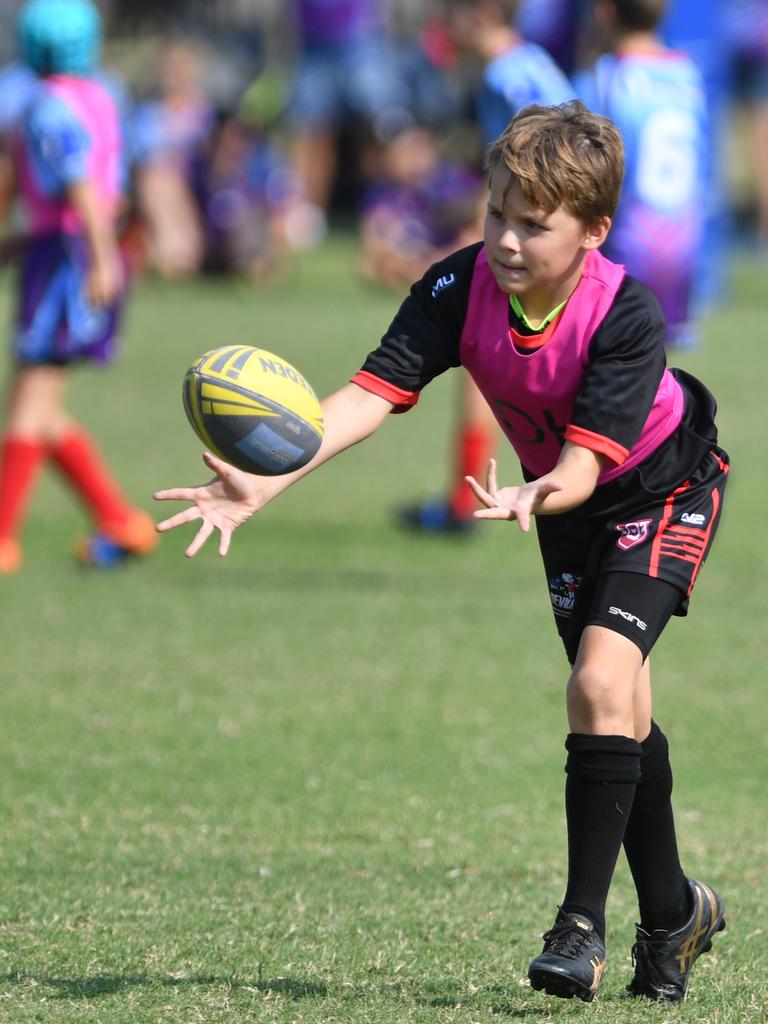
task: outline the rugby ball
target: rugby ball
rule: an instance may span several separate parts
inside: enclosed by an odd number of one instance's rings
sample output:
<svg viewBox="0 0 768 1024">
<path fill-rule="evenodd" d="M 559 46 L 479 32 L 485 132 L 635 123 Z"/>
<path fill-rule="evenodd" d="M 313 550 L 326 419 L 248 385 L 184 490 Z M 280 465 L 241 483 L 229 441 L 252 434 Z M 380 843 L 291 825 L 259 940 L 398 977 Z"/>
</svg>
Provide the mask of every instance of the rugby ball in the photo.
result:
<svg viewBox="0 0 768 1024">
<path fill-rule="evenodd" d="M 260 348 L 238 345 L 230 345 L 208 351 L 193 363 L 185 375 L 183 385 L 183 404 L 188 419 L 195 433 L 210 451 L 225 461 L 247 472 L 269 476 L 290 473 L 306 465 L 316 454 L 322 441 L 324 429 L 322 411 L 315 392 L 298 370 L 279 356 Z"/>
</svg>

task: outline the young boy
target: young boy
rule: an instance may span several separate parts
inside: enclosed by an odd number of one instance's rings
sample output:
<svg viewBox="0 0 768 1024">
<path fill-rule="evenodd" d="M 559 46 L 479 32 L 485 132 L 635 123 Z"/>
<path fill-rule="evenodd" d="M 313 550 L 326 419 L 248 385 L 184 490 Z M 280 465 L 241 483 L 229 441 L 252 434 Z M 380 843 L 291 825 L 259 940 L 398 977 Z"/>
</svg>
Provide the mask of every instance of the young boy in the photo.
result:
<svg viewBox="0 0 768 1024">
<path fill-rule="evenodd" d="M 514 25 L 519 6 L 518 0 L 445 0 L 447 23 L 457 46 L 482 66 L 481 80 L 476 95 L 477 118 L 486 146 L 497 138 L 514 115 L 530 104 L 553 105 L 573 99 L 575 94 L 569 81 L 550 55 L 541 46 L 522 37 Z M 478 501 L 464 478 L 482 473 L 498 442 L 498 432 L 493 415 L 472 380 L 464 374 L 460 382 L 459 405 L 452 444 L 453 456 L 446 494 L 400 509 L 398 518 L 402 526 L 428 534 L 467 534 L 475 524 L 472 515 Z"/>
<path fill-rule="evenodd" d="M 97 532 L 79 547 L 80 558 L 89 563 L 112 564 L 127 555 L 150 552 L 156 541 L 150 517 L 130 504 L 113 480 L 93 440 L 62 406 L 69 365 L 79 360 L 103 363 L 110 358 L 118 322 L 123 282 L 115 235 L 115 222 L 121 187 L 121 143 L 118 107 L 105 87 L 93 76 L 100 43 L 100 19 L 90 0 L 33 0 L 21 10 L 18 23 L 20 50 L 25 64 L 39 76 L 12 142 L 21 201 L 27 215 L 28 232 L 23 251 L 14 342 L 15 362 L 0 458 L 0 573 L 9 574 L 20 569 L 22 552 L 18 537 L 25 507 L 39 470 L 49 457 L 85 504 Z"/>
<path fill-rule="evenodd" d="M 624 264 L 632 275 L 648 286 L 659 300 L 666 319 L 668 345 L 690 349 L 697 341 L 693 312 L 694 287 L 701 257 L 709 172 L 707 99 L 701 71 L 687 54 L 668 49 L 656 31 L 667 6 L 667 0 L 595 0 L 595 17 L 608 33 L 614 51 L 599 57 L 592 70 L 576 78 L 577 92 L 589 108 L 610 118 L 621 131 L 626 153 L 626 168 L 622 195 L 604 252 L 611 260 Z"/>
<path fill-rule="evenodd" d="M 620 136 L 612 123 L 576 103 L 523 109 L 488 152 L 489 196 L 483 242 L 461 250 L 436 265 L 414 286 L 382 340 L 350 383 L 325 401 L 326 435 L 315 461 L 290 476 L 266 479 L 244 474 L 206 453 L 205 462 L 217 475 L 208 485 L 157 492 L 156 499 L 190 500 L 195 504 L 158 525 L 160 531 L 203 519 L 186 555 L 193 556 L 215 529 L 221 530 L 220 553 L 226 553 L 233 530 L 295 481 L 378 428 L 391 411 L 407 411 L 430 380 L 450 367 L 465 366 L 489 402 L 521 461 L 524 483 L 499 489 L 492 461 L 486 487 L 470 482 L 482 504 L 477 519 L 516 520 L 524 533 L 534 515 L 556 624 L 572 668 L 567 688 L 567 770 L 568 884 L 556 919 L 528 973 L 533 987 L 558 996 L 593 1000 L 605 966 L 604 908 L 617 856 L 623 842 L 641 905 L 630 993 L 665 1002 L 683 999 L 692 965 L 724 923 L 722 900 L 711 887 L 686 877 L 679 862 L 670 797 L 672 781 L 665 736 L 651 718 L 649 653 L 671 615 L 686 615 L 689 596 L 717 528 L 728 467 L 727 454 L 717 447 L 713 397 L 693 376 L 665 369 L 663 318 L 651 292 L 598 252 L 608 233 L 621 186 L 623 158 Z"/>
</svg>

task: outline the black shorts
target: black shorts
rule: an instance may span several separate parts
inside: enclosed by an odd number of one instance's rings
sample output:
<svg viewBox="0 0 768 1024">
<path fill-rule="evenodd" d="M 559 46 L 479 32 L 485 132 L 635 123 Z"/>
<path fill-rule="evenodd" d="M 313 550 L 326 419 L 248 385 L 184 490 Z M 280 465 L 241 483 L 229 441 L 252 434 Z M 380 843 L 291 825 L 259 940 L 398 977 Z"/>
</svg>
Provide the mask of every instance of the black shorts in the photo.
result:
<svg viewBox="0 0 768 1024">
<path fill-rule="evenodd" d="M 570 663 L 574 663 L 584 627 L 594 624 L 609 628 L 633 641 L 646 658 L 671 615 L 687 615 L 688 600 L 701 567 L 709 551 L 718 526 L 729 466 L 727 453 L 715 446 L 688 480 L 681 484 L 663 501 L 639 507 L 634 514 L 619 519 L 580 518 L 575 512 L 535 519 L 556 624 Z"/>
</svg>

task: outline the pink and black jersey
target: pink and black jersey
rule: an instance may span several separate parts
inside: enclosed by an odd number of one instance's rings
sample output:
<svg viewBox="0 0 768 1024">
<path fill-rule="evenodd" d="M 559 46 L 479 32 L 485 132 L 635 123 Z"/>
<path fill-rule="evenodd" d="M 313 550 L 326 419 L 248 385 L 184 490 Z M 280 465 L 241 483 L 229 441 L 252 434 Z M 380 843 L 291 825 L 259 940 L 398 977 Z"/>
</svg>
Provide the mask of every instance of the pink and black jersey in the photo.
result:
<svg viewBox="0 0 768 1024">
<path fill-rule="evenodd" d="M 391 401 L 398 412 L 414 406 L 424 385 L 450 367 L 464 366 L 479 386 L 520 459 L 526 477 L 539 477 L 553 468 L 567 439 L 605 455 L 606 463 L 589 507 L 596 512 L 658 492 L 698 464 L 713 439 L 713 401 L 699 381 L 665 367 L 665 326 L 658 302 L 646 287 L 596 252 L 588 255 L 583 276 L 542 346 L 528 350 L 516 343 L 518 324 L 507 297 L 496 285 L 486 261 L 483 243 L 464 248 L 434 266 L 411 290 L 378 348 L 369 355 L 353 382 Z"/>
</svg>

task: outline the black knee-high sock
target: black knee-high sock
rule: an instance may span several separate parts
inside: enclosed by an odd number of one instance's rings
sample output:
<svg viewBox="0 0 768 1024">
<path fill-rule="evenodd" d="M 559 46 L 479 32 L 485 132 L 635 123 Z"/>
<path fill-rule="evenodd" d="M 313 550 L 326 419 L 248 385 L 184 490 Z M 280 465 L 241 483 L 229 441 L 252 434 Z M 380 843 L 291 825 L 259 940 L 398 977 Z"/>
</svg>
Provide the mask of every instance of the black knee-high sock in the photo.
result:
<svg viewBox="0 0 768 1024">
<path fill-rule="evenodd" d="M 572 733 L 566 739 L 567 758 L 566 807 L 569 864 L 567 891 L 561 908 L 567 913 L 579 913 L 589 918 L 602 938 L 605 934 L 605 903 L 631 809 L 640 770 L 641 746 L 636 740 L 621 736 L 601 736 Z"/>
<path fill-rule="evenodd" d="M 679 858 L 671 801 L 672 777 L 666 737 L 653 721 L 651 731 L 642 745 L 641 774 L 624 838 L 624 846 L 637 891 L 642 927 L 649 931 L 660 928 L 675 929 L 684 923 L 690 911 L 689 889 Z"/>
</svg>

